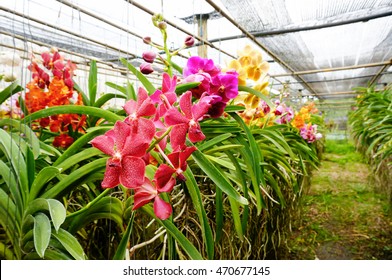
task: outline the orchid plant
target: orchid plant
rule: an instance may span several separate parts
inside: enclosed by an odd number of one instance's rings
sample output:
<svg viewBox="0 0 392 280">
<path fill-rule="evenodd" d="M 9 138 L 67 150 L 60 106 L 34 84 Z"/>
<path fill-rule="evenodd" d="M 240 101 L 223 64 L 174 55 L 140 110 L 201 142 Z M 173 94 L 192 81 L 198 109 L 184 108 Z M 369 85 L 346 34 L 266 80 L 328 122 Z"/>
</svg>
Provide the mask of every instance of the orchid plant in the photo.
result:
<svg viewBox="0 0 392 280">
<path fill-rule="evenodd" d="M 196 56 L 190 58 L 184 70 L 184 81 L 201 83 L 197 87 L 187 91 L 177 98 L 175 90 L 178 84 L 176 76 L 171 77 L 165 72 L 162 77 L 162 87 L 149 96 L 144 88 L 138 88 L 137 100 L 130 100 L 125 103 L 124 109 L 128 116 L 124 121 L 117 121 L 114 127 L 103 135 L 95 138 L 91 144 L 111 157 L 107 161 L 105 176 L 101 186 L 105 188 L 112 188 L 120 184 L 135 191 L 134 201 L 134 210 L 153 200 L 155 214 L 161 219 L 166 219 L 172 214 L 171 205 L 160 197 L 160 193 L 169 193 L 173 188 L 177 180 L 185 180 L 183 173 L 187 167 L 186 161 L 196 148 L 195 146 L 187 146 L 186 142 L 187 138 L 191 143 L 200 142 L 206 138 L 201 129 L 199 121 L 209 118 L 217 118 L 222 115 L 228 102 L 238 95 L 238 82 L 236 72 L 222 72 L 211 59 L 204 59 Z M 152 180 L 145 175 L 145 167 L 152 162 L 160 163 Z M 154 149 L 157 153 L 148 153 Z"/>
<path fill-rule="evenodd" d="M 143 52 L 144 63 L 137 69 L 125 59 L 119 59 L 142 83 L 136 90 L 129 82 L 124 86 L 106 84 L 120 92 L 97 96 L 97 62 L 91 61 L 87 92 L 82 90 L 72 79 L 75 74 L 75 65 L 66 59 L 55 49 L 43 53 L 40 58 L 33 58 L 29 68 L 33 76 L 25 94 L 17 99 L 23 114 L 20 120 L 0 120 L 0 126 L 11 126 L 10 133 L 0 128 L 0 153 L 7 155 L 0 158 L 0 178 L 0 200 L 15 205 L 0 213 L 0 222 L 11 219 L 15 234 L 5 223 L 1 224 L 3 228 L 7 227 L 8 239 L 0 242 L 0 248 L 7 248 L 5 258 L 24 258 L 83 259 L 92 255 L 86 242 L 95 242 L 90 226 L 98 226 L 100 221 L 114 221 L 120 239 L 111 255 L 112 259 L 124 259 L 128 252 L 134 252 L 139 247 L 131 243 L 131 237 L 141 226 L 134 226 L 134 219 L 144 220 L 146 216 L 154 220 L 158 234 L 141 244 L 148 244 L 164 233 L 162 252 L 152 255 L 158 257 L 202 259 L 225 258 L 220 251 L 233 246 L 249 246 L 262 248 L 275 248 L 275 242 L 280 242 L 282 227 L 278 219 L 289 219 L 288 209 L 294 208 L 306 177 L 318 161 L 313 142 L 317 135 L 315 126 L 310 123 L 309 115 L 316 112 L 310 105 L 297 112 L 283 102 L 271 101 L 268 95 L 268 63 L 263 60 L 261 54 L 247 46 L 239 52 L 239 59 L 232 61 L 224 68 L 207 58 L 191 56 L 182 70 L 172 59 L 183 49 L 193 45 L 194 39 L 188 36 L 179 50 L 168 49 L 166 24 L 160 14 L 153 17 L 153 24 L 160 29 L 164 42 L 161 47 L 146 36 L 143 41 L 166 55 L 150 51 Z M 164 71 L 158 85 L 153 85 L 148 78 L 157 59 L 163 63 Z M 102 108 L 103 104 L 113 98 L 124 98 L 123 110 L 117 112 Z M 14 87 L 7 90 L 6 98 L 0 93 L 1 103 L 20 89 Z M 248 258 L 239 254 L 252 250 L 239 250 L 232 257 Z M 228 228 L 233 233 L 226 238 L 222 238 Z M 196 214 L 190 220 L 185 210 Z M 18 151 L 18 157 L 12 156 L 11 151 Z M 276 229 L 272 235 L 266 228 Z M 261 253 L 264 258 L 268 252 L 264 249 Z M 190 228 L 196 228 L 195 232 L 187 233 Z"/>
</svg>

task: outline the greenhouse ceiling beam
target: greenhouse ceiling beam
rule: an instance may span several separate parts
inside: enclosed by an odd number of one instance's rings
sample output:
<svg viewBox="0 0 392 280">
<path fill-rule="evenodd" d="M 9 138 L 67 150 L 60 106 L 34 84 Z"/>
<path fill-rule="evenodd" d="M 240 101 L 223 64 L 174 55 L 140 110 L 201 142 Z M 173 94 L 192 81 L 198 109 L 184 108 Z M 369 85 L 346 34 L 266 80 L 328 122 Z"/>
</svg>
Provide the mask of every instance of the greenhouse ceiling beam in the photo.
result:
<svg viewBox="0 0 392 280">
<path fill-rule="evenodd" d="M 202 42 L 210 47 L 215 49 L 220 52 L 224 53 L 230 57 L 235 58 L 233 55 L 219 48 L 209 41 L 200 37 L 200 36 L 193 34 L 167 19 L 165 19 L 165 22 L 171 26 L 186 34 L 195 38 L 199 41 Z M 153 15 L 157 14 L 155 12 L 136 2 L 137 1 L 129 0 L 125 0 L 125 1 L 134 6 L 153 16 Z"/>
<path fill-rule="evenodd" d="M 90 61 L 94 59 L 97 63 L 111 67 L 109 68 L 105 68 L 105 70 L 109 70 L 114 72 L 118 72 L 123 75 L 126 75 L 130 73 L 128 69 L 125 66 L 123 67 L 113 63 L 108 63 L 107 61 L 98 59 L 87 55 L 76 52 L 71 51 L 67 49 L 59 47 L 58 50 L 65 53 L 78 57 L 88 60 L 84 63 L 73 61 L 75 64 L 88 66 Z M 0 34 L 1 34 L 20 40 L 41 46 L 44 46 L 49 48 L 52 47 L 51 45 L 41 41 L 36 40 L 22 36 L 0 30 Z M 1 43 L 0 42 L 0 46 L 2 46 L 10 48 L 24 52 L 27 52 L 26 49 L 18 48 L 14 46 L 8 46 Z M 159 78 L 160 74 L 155 75 L 157 77 L 149 75 L 153 78 L 152 79 L 162 80 Z M 41 54 L 42 53 L 34 52 L 37 54 Z"/>
<path fill-rule="evenodd" d="M 126 28 L 112 22 L 91 12 L 76 5 L 66 0 L 55 0 L 58 2 L 72 8 L 73 9 L 83 13 L 89 16 L 99 20 L 109 25 L 127 33 L 136 37 L 140 39 L 144 39 L 142 38 L 144 37 Z M 161 45 L 160 44 L 153 42 L 154 44 L 159 45 Z"/>
<path fill-rule="evenodd" d="M 371 75 L 365 75 L 342 78 L 331 79 L 315 80 L 306 81 L 309 83 L 321 83 L 325 82 L 326 83 L 330 82 L 343 81 L 349 80 L 358 79 L 370 78 L 376 76 L 373 74 Z M 392 72 L 385 71 L 384 73 L 383 71 L 379 74 L 382 75 L 388 75 L 392 74 Z M 295 82 L 287 82 L 287 84 L 300 84 L 302 83 L 297 81 Z M 387 64 L 385 68 L 389 67 L 387 66 Z"/>
<path fill-rule="evenodd" d="M 295 27 L 282 29 L 268 30 L 261 31 L 255 32 L 251 32 L 249 33 L 256 37 L 263 37 L 291 33 L 295 32 L 315 30 L 320 29 L 339 26 L 344 25 L 361 22 L 365 22 L 367 21 L 385 17 L 392 16 L 392 11 L 387 11 L 382 13 L 361 17 L 341 21 L 337 22 L 332 22 L 318 25 L 310 26 Z M 243 34 L 238 36 L 230 36 L 218 38 L 210 40 L 210 42 L 224 41 L 247 37 L 247 36 Z"/>
<path fill-rule="evenodd" d="M 335 92 L 323 93 L 319 93 L 316 95 L 325 96 L 334 96 L 349 95 L 358 94 L 358 92 L 354 91 L 342 91 L 340 92 Z"/>
<path fill-rule="evenodd" d="M 272 74 L 269 76 L 274 77 L 279 77 L 297 75 L 303 75 L 319 73 L 325 72 L 329 72 L 345 70 L 349 70 L 361 68 L 377 67 L 382 66 L 387 66 L 392 64 L 392 59 L 388 61 L 387 61 L 371 63 L 355 65 L 338 67 L 330 68 L 317 69 L 301 71 L 294 71 L 291 73 Z"/>
<path fill-rule="evenodd" d="M 247 37 L 270 56 L 278 63 L 285 68 L 291 72 L 295 72 L 293 68 L 281 59 L 273 52 L 259 42 L 254 35 L 253 35 L 249 32 L 237 22 L 233 19 L 217 5 L 212 1 L 210 0 L 204 0 L 209 4 L 218 12 L 229 21 L 236 27 Z M 312 93 L 316 95 L 317 95 L 316 91 L 313 88 L 313 87 L 308 84 L 305 79 L 304 79 L 300 76 L 296 74 L 293 75 L 298 79 L 303 82 L 304 87 L 305 87 Z"/>
<path fill-rule="evenodd" d="M 369 84 L 371 85 L 375 84 L 378 80 L 383 74 L 383 72 L 390 66 L 387 64 L 382 67 L 381 68 L 373 77 L 370 81 Z M 391 62 L 392 60 L 392 59 L 390 60 Z"/>
<path fill-rule="evenodd" d="M 70 30 L 59 27 L 49 23 L 18 12 L 7 8 L 2 6 L 0 6 L 0 10 L 2 10 L 12 14 L 28 20 L 31 21 L 35 22 L 47 27 L 53 28 L 54 30 L 63 32 L 69 34 L 78 38 L 81 39 L 87 40 L 96 44 L 113 50 L 117 52 L 121 52 L 127 55 L 129 55 L 133 58 L 137 57 L 138 56 L 134 54 L 124 50 L 109 45 L 105 43 L 99 41 L 92 38 L 87 37 L 83 35 L 83 36 L 77 33 Z"/>
</svg>

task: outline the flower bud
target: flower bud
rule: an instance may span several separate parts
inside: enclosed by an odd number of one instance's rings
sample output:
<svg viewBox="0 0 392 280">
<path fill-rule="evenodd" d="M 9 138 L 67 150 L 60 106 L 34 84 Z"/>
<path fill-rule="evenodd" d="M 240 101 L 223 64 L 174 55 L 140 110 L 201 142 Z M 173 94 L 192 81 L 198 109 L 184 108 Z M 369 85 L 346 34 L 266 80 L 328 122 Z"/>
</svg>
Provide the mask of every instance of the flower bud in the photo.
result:
<svg viewBox="0 0 392 280">
<path fill-rule="evenodd" d="M 190 47 L 194 45 L 195 41 L 193 37 L 191 36 L 187 36 L 185 39 L 184 44 L 188 47 Z"/>
<path fill-rule="evenodd" d="M 151 40 L 152 42 L 151 37 L 147 36 L 143 38 L 143 43 L 148 44 L 148 45 L 151 44 Z"/>
<path fill-rule="evenodd" d="M 146 75 L 152 73 L 154 71 L 151 64 L 146 62 L 144 64 L 143 62 L 140 66 L 140 69 L 141 73 L 146 74 Z"/>
<path fill-rule="evenodd" d="M 17 78 L 15 74 L 13 73 L 5 73 L 5 75 L 3 77 L 4 81 L 7 82 L 14 82 Z"/>
<path fill-rule="evenodd" d="M 142 58 L 143 58 L 145 62 L 152 63 L 153 63 L 156 57 L 156 53 L 152 51 L 145 51 L 144 53 L 143 51 Z"/>
<path fill-rule="evenodd" d="M 168 27 L 167 26 L 166 22 L 162 21 L 161 20 L 158 24 L 158 28 L 162 30 L 164 30 Z"/>
</svg>

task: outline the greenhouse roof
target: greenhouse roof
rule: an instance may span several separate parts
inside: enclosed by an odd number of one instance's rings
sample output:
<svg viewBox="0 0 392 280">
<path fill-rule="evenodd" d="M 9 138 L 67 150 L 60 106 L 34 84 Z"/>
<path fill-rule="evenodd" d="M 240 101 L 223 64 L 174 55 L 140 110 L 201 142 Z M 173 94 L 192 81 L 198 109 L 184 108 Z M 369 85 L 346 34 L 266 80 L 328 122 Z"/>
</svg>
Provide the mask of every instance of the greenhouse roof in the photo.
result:
<svg viewBox="0 0 392 280">
<path fill-rule="evenodd" d="M 0 0 L 0 22 L 1 50 L 11 49 L 18 50 L 24 58 L 28 59 L 28 52 L 38 52 L 40 46 L 48 47 L 55 46 L 64 52 L 78 58 L 77 63 L 87 65 L 92 58 L 111 69 L 116 69 L 121 73 L 122 66 L 118 57 L 127 57 L 135 66 L 141 63 L 141 54 L 149 47 L 143 43 L 142 38 L 149 35 L 154 42 L 161 43 L 161 33 L 152 25 L 151 16 L 161 12 L 168 24 L 170 47 L 174 49 L 181 47 L 187 35 L 193 35 L 197 40 L 195 46 L 182 51 L 175 62 L 181 66 L 185 65 L 187 58 L 206 50 L 208 57 L 223 65 L 229 60 L 237 57 L 237 51 L 248 43 L 259 49 L 270 64 L 271 87 L 278 91 L 287 87 L 294 98 L 306 96 L 322 101 L 335 99 L 344 100 L 343 105 L 347 105 L 355 95 L 353 88 L 373 84 L 378 88 L 392 82 L 392 0 L 298 0 L 294 1 L 282 0 L 219 0 L 159 0 L 139 1 L 113 0 L 109 2 L 92 0 L 20 0 L 10 1 Z M 203 28 L 202 22 L 207 22 L 207 28 Z"/>
</svg>

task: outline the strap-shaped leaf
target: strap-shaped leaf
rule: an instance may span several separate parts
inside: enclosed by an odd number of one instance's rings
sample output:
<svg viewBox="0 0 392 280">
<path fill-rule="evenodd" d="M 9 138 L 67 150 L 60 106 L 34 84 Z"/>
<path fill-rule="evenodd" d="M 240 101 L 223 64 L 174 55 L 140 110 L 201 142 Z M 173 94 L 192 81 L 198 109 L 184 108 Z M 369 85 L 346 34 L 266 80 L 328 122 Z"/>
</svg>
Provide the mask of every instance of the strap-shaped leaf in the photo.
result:
<svg viewBox="0 0 392 280">
<path fill-rule="evenodd" d="M 26 140 L 30 145 L 35 159 L 37 159 L 40 154 L 40 142 L 35 133 L 29 126 L 22 123 L 18 120 L 12 119 L 1 119 L 0 122 L 0 127 L 6 126 L 11 126 L 15 129 L 16 129 L 22 133 L 26 139 Z"/>
<path fill-rule="evenodd" d="M 10 163 L 14 172 L 17 174 L 18 185 L 12 187 L 16 189 L 11 192 L 16 193 L 21 196 L 21 201 L 26 201 L 29 189 L 28 178 L 28 174 L 25 160 L 23 155 L 18 145 L 12 137 L 4 130 L 0 128 L 0 150 L 2 150 L 5 155 Z"/>
<path fill-rule="evenodd" d="M 44 185 L 59 174 L 60 174 L 60 169 L 52 166 L 49 166 L 42 168 L 38 174 L 36 176 L 33 182 L 30 190 L 29 199 L 31 201 L 36 198 Z"/>
<path fill-rule="evenodd" d="M 170 235 L 175 238 L 178 243 L 192 260 L 202 260 L 203 258 L 199 251 L 196 248 L 170 220 L 161 220 L 155 216 L 154 212 L 151 206 L 150 205 L 146 205 L 141 208 L 141 209 L 156 220 L 159 224 L 163 226 Z"/>
<path fill-rule="evenodd" d="M 44 214 L 42 213 L 38 213 L 34 218 L 34 230 L 33 228 L 34 236 L 34 246 L 36 251 L 41 258 L 44 258 L 45 251 L 49 244 L 51 233 L 51 226 L 49 218 Z"/>
<path fill-rule="evenodd" d="M 97 65 L 95 60 L 92 60 L 90 63 L 90 68 L 88 82 L 89 97 L 90 101 L 90 105 L 92 105 L 94 104 L 96 100 L 97 88 Z"/>
<path fill-rule="evenodd" d="M 214 241 L 212 231 L 210 226 L 208 220 L 206 212 L 204 208 L 203 202 L 200 191 L 194 176 L 189 166 L 184 173 L 186 180 L 186 185 L 192 200 L 193 206 L 198 214 L 202 230 L 203 238 L 206 245 L 206 250 L 208 259 L 214 259 Z"/>
<path fill-rule="evenodd" d="M 128 223 L 126 231 L 124 233 L 119 245 L 113 258 L 113 260 L 124 260 L 127 249 L 127 245 L 130 238 L 131 233 L 132 233 L 134 217 L 135 216 L 135 212 L 132 212 L 131 217 Z"/>
<path fill-rule="evenodd" d="M 203 153 L 196 149 L 192 154 L 193 158 L 198 165 L 209 178 L 224 192 L 229 196 L 236 200 L 240 203 L 246 205 L 248 204 L 248 200 L 239 194 L 236 190 L 219 170 L 210 161 Z"/>
<path fill-rule="evenodd" d="M 47 191 L 41 196 L 44 198 L 53 198 L 66 191 L 72 189 L 70 188 L 76 187 L 75 182 L 85 176 L 92 174 L 105 167 L 107 159 L 105 158 L 101 158 L 84 165 L 65 177 L 61 180 L 57 184 Z"/>
<path fill-rule="evenodd" d="M 99 117 L 114 123 L 118 120 L 123 120 L 124 118 L 118 115 L 107 110 L 90 106 L 70 105 L 61 105 L 63 106 L 58 106 L 46 108 L 33 113 L 27 116 L 23 119 L 27 124 L 35 120 L 42 118 L 60 114 L 80 114 Z"/>
<path fill-rule="evenodd" d="M 84 251 L 82 247 L 76 238 L 71 234 L 65 230 L 61 228 L 56 232 L 52 232 L 52 236 L 56 238 L 70 255 L 75 259 L 78 260 L 85 260 L 86 258 Z"/>
<path fill-rule="evenodd" d="M 17 84 L 17 81 L 15 81 L 5 88 L 4 90 L 0 91 L 0 104 L 1 104 L 6 100 L 12 95 L 23 90 L 23 89 L 24 88 Z"/>
</svg>

